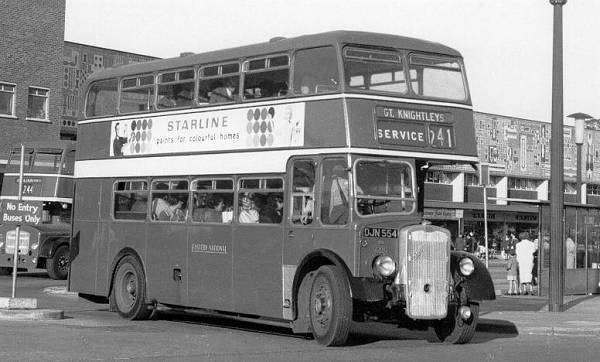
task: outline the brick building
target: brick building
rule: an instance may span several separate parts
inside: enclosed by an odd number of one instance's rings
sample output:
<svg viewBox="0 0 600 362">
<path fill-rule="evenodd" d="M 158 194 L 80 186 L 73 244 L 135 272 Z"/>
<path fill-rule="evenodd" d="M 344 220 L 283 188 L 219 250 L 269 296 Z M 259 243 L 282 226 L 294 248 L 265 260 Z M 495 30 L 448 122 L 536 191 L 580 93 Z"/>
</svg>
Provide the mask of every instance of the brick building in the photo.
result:
<svg viewBox="0 0 600 362">
<path fill-rule="evenodd" d="M 158 58 L 64 41 L 65 7 L 65 0 L 0 0 L 1 11 L 0 16 L 0 69 L 0 173 L 6 161 L 6 156 L 9 145 L 21 141 L 40 141 L 64 139 L 76 139 L 78 110 L 80 106 L 82 86 L 89 74 L 100 69 Z"/>
<path fill-rule="evenodd" d="M 62 59 L 65 17 L 65 0 L 0 0 L 0 76 L 0 163 L 6 163 L 5 155 L 9 145 L 22 140 L 38 141 L 59 139 L 59 121 L 61 112 L 62 94 L 61 76 L 63 69 Z"/>
</svg>

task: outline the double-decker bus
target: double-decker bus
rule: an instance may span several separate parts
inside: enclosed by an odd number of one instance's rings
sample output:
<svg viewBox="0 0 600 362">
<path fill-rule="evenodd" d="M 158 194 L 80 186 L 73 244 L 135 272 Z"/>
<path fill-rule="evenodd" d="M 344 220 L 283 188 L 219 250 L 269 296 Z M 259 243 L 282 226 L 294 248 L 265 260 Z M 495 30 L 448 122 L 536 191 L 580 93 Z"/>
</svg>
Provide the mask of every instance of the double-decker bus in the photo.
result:
<svg viewBox="0 0 600 362">
<path fill-rule="evenodd" d="M 193 310 L 200 309 L 228 317 L 290 327 L 295 333 L 310 333 L 322 345 L 341 345 L 347 340 L 351 321 L 379 320 L 405 326 L 433 327 L 441 342 L 468 343 L 476 329 L 480 301 L 495 298 L 492 282 L 486 267 L 470 254 L 451 251 L 451 232 L 423 220 L 423 185 L 427 166 L 438 163 L 477 162 L 471 103 L 461 54 L 445 45 L 399 36 L 361 32 L 338 31 L 286 39 L 277 38 L 265 43 L 121 67 L 92 74 L 86 85 L 84 119 L 80 120 L 76 164 L 70 289 L 89 299 L 108 298 L 111 308 L 127 319 L 145 319 L 157 305 Z"/>
<path fill-rule="evenodd" d="M 67 279 L 69 267 L 69 243 L 71 231 L 71 215 L 73 192 L 73 174 L 75 158 L 75 143 L 70 141 L 57 141 L 55 142 L 26 142 L 22 143 L 24 152 L 23 159 L 22 201 L 42 201 L 41 222 L 37 225 L 24 224 L 19 233 L 17 269 L 27 271 L 45 268 L 52 279 Z M 21 163 L 21 144 L 11 147 L 1 190 L 0 201 L 18 200 Z M 4 224 L 0 226 L 0 274 L 10 273 L 14 265 L 14 249 L 17 244 L 15 225 Z"/>
</svg>

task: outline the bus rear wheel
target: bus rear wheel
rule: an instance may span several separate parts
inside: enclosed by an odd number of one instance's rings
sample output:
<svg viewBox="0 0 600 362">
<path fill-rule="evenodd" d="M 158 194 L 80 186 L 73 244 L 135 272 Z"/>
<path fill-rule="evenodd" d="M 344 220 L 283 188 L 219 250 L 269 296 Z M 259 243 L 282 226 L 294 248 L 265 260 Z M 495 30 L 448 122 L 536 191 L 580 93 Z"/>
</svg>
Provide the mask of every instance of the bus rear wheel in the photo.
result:
<svg viewBox="0 0 600 362">
<path fill-rule="evenodd" d="M 135 257 L 129 255 L 122 258 L 117 265 L 113 282 L 111 296 L 118 312 L 121 317 L 133 320 L 139 320 L 148 319 L 152 311 L 146 301 L 146 282 L 144 272 L 139 262 Z"/>
<path fill-rule="evenodd" d="M 69 250 L 68 246 L 64 245 L 60 245 L 55 251 L 53 257 L 46 260 L 47 266 L 47 272 L 51 279 L 60 280 L 67 279 L 69 268 L 70 261 Z"/>
<path fill-rule="evenodd" d="M 331 265 L 325 265 L 318 269 L 313 280 L 309 298 L 309 306 L 310 324 L 314 338 L 316 339 L 318 343 L 327 346 L 337 346 L 345 344 L 348 337 L 351 323 L 352 311 L 352 302 L 346 277 L 339 267 Z"/>
<path fill-rule="evenodd" d="M 475 303 L 469 305 L 471 312 L 471 316 L 465 321 L 461 316 L 459 310 L 460 308 L 456 306 L 452 306 L 449 308 L 447 317 L 440 321 L 435 323 L 434 326 L 435 333 L 439 341 L 450 344 L 464 344 L 469 342 L 475 334 L 478 320 L 479 309 L 479 305 Z"/>
</svg>

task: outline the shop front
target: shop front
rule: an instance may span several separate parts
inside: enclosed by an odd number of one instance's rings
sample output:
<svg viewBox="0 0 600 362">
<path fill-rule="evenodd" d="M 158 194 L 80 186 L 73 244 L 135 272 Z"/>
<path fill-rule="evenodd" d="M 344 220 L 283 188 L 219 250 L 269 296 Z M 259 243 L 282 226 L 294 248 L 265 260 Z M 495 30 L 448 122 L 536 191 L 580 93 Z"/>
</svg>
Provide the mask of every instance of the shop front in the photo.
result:
<svg viewBox="0 0 600 362">
<path fill-rule="evenodd" d="M 566 205 L 564 209 L 564 248 L 563 252 L 564 268 L 564 295 L 600 293 L 600 207 L 596 206 L 574 205 Z M 540 295 L 548 295 L 551 244 L 550 231 L 552 220 L 550 216 L 550 204 L 540 206 L 540 222 L 541 240 L 539 253 L 540 257 L 540 273 L 541 277 L 540 290 Z"/>
</svg>

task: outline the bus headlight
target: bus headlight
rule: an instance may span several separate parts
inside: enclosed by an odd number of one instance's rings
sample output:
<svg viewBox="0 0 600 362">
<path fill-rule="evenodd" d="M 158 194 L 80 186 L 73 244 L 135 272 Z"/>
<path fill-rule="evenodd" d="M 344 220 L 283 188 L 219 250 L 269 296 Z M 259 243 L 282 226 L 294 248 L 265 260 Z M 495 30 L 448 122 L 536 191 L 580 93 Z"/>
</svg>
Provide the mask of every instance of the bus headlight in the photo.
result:
<svg viewBox="0 0 600 362">
<path fill-rule="evenodd" d="M 468 276 L 472 274 L 475 268 L 473 262 L 470 258 L 466 257 L 460 260 L 459 265 L 460 271 L 464 276 Z"/>
<path fill-rule="evenodd" d="M 396 270 L 396 265 L 392 258 L 388 256 L 378 256 L 373 262 L 373 269 L 376 274 L 383 277 L 387 277 L 393 274 Z"/>
</svg>

